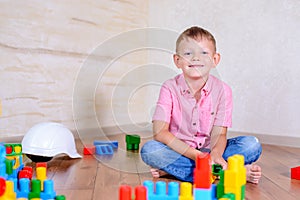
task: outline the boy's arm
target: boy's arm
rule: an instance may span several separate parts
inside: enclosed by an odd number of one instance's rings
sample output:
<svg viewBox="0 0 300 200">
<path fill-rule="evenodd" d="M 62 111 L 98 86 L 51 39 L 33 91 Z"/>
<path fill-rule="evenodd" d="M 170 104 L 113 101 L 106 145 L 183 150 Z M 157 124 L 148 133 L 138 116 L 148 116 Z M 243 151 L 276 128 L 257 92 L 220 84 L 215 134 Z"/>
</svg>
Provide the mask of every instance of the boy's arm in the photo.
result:
<svg viewBox="0 0 300 200">
<path fill-rule="evenodd" d="M 202 154 L 202 153 L 195 149 L 191 147 L 190 146 L 174 136 L 170 131 L 169 133 L 169 124 L 165 122 L 161 121 L 154 120 L 153 123 L 154 139 L 165 144 L 175 151 L 182 155 L 183 155 L 191 159 L 195 160 L 198 154 Z"/>
<path fill-rule="evenodd" d="M 221 164 L 224 170 L 225 169 L 227 168 L 227 163 L 223 158 L 222 156 L 225 150 L 227 143 L 227 127 L 214 126 L 211 133 L 211 155 L 212 163 Z"/>
</svg>

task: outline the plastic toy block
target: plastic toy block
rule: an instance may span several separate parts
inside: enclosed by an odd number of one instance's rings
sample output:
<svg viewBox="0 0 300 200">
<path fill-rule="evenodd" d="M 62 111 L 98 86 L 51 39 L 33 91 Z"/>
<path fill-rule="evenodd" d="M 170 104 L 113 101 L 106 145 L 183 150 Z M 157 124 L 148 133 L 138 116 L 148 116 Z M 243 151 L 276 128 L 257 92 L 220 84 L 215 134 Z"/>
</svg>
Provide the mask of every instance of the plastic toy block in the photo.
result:
<svg viewBox="0 0 300 200">
<path fill-rule="evenodd" d="M 46 168 L 44 167 L 37 167 L 36 170 L 36 177 L 39 181 L 40 179 L 41 185 L 41 190 L 44 190 L 44 182 L 47 178 L 46 172 Z"/>
<path fill-rule="evenodd" d="M 210 155 L 208 154 L 203 155 L 205 156 L 198 156 L 196 160 L 196 167 L 194 170 L 194 187 L 197 188 L 204 188 L 209 189 L 211 186 L 211 178 L 212 172 L 211 174 L 210 159 Z"/>
<path fill-rule="evenodd" d="M 47 162 L 40 162 L 36 163 L 36 168 L 41 167 L 47 168 Z"/>
<path fill-rule="evenodd" d="M 139 148 L 140 140 L 140 136 L 138 135 L 126 135 L 126 146 L 127 150 L 138 150 Z"/>
<path fill-rule="evenodd" d="M 13 174 L 13 169 L 14 161 L 12 160 L 6 159 L 5 161 L 6 169 L 6 173 L 9 175 Z"/>
<path fill-rule="evenodd" d="M 291 179 L 293 179 L 300 180 L 300 166 L 292 168 L 291 169 Z"/>
<path fill-rule="evenodd" d="M 3 144 L 0 144 L 0 163 L 4 162 L 6 158 L 6 150 Z"/>
<path fill-rule="evenodd" d="M 142 184 L 147 188 L 148 200 L 178 200 L 179 196 L 179 184 L 176 182 L 169 182 L 168 185 L 168 193 L 166 193 L 166 182 L 160 181 L 156 182 L 155 189 L 156 187 L 156 191 L 154 193 L 153 187 L 154 185 L 152 181 L 146 181 Z"/>
<path fill-rule="evenodd" d="M 208 188 L 194 188 L 193 195 L 194 193 L 194 199 L 196 200 L 200 199 L 199 200 L 201 199 L 202 200 L 211 200 L 212 198 L 212 189 L 210 188 L 206 189 Z"/>
<path fill-rule="evenodd" d="M 219 176 L 220 172 L 223 168 L 222 169 L 222 165 L 218 164 L 213 164 L 212 167 L 212 174 L 215 176 Z"/>
<path fill-rule="evenodd" d="M 235 199 L 238 200 L 242 199 L 242 196 L 244 196 L 242 188 L 242 186 L 246 184 L 246 169 L 244 166 L 244 157 L 240 155 L 235 155 L 228 158 L 228 167 L 224 174 L 224 190 L 225 194 L 230 193 L 236 194 L 235 195 Z"/>
<path fill-rule="evenodd" d="M 216 194 L 217 192 L 217 197 L 218 199 L 222 197 L 224 194 L 224 172 L 222 169 L 219 174 L 220 179 L 218 184 L 217 185 L 217 190 Z"/>
<path fill-rule="evenodd" d="M 193 200 L 192 184 L 188 182 L 182 182 L 180 185 L 180 191 L 179 200 Z"/>
<path fill-rule="evenodd" d="M 16 199 L 16 197 L 17 197 L 15 192 L 14 191 L 14 185 L 13 181 L 7 181 L 5 182 L 6 186 L 5 191 L 1 197 L 0 196 L 0 200 L 9 200 Z"/>
<path fill-rule="evenodd" d="M 147 200 L 147 191 L 146 187 L 142 186 L 138 186 L 136 187 L 135 188 L 135 200 Z"/>
<path fill-rule="evenodd" d="M 50 199 L 54 199 L 56 195 L 56 192 L 54 190 L 54 184 L 52 180 L 45 180 L 44 183 L 44 188 L 43 192 L 40 193 L 40 198 L 44 200 L 44 199 L 46 200 Z"/>
<path fill-rule="evenodd" d="M 131 197 L 131 187 L 127 185 L 123 185 L 119 187 L 119 200 L 129 200 L 133 199 Z"/>
<path fill-rule="evenodd" d="M 118 141 L 107 141 L 95 140 L 94 142 L 94 146 L 101 145 L 111 145 L 113 149 L 117 149 L 118 147 Z"/>
<path fill-rule="evenodd" d="M 224 195 L 220 198 L 222 199 L 231 200 L 235 200 L 235 195 L 232 193 L 228 193 Z"/>
<path fill-rule="evenodd" d="M 13 156 L 20 155 L 18 156 L 22 155 L 22 145 L 19 143 L 5 143 L 4 145 L 6 149 L 6 156 Z"/>
<path fill-rule="evenodd" d="M 113 149 L 111 145 L 96 145 L 96 154 L 99 155 L 113 155 L 114 151 L 113 153 Z"/>
<path fill-rule="evenodd" d="M 0 196 L 1 196 L 5 193 L 6 187 L 6 183 L 5 179 L 0 177 Z"/>
<path fill-rule="evenodd" d="M 66 200 L 66 197 L 63 195 L 59 195 L 55 197 L 55 200 Z"/>
<path fill-rule="evenodd" d="M 30 191 L 28 197 L 29 199 L 36 198 L 40 198 L 41 188 L 41 181 L 37 179 L 35 179 L 31 181 L 31 193 Z"/>
<path fill-rule="evenodd" d="M 93 145 L 89 146 L 84 146 L 83 153 L 85 155 L 91 155 L 95 154 L 95 146 Z"/>
<path fill-rule="evenodd" d="M 27 178 L 23 178 L 19 179 L 19 191 L 17 191 L 17 198 L 28 198 L 28 195 L 30 191 L 30 180 Z"/>
</svg>

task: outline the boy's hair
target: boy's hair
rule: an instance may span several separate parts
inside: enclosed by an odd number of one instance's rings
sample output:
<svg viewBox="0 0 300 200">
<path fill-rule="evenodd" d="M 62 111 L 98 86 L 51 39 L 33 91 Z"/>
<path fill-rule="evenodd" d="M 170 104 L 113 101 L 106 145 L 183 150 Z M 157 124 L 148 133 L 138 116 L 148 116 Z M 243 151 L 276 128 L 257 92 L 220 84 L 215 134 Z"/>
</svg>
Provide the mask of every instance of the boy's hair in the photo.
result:
<svg viewBox="0 0 300 200">
<path fill-rule="evenodd" d="M 214 46 L 214 51 L 216 51 L 216 41 L 213 35 L 208 31 L 202 28 L 197 26 L 194 26 L 187 29 L 179 35 L 179 36 L 176 42 L 176 52 L 178 52 L 178 47 L 180 43 L 183 39 L 188 37 L 197 40 L 202 40 L 204 38 L 212 42 Z"/>
</svg>

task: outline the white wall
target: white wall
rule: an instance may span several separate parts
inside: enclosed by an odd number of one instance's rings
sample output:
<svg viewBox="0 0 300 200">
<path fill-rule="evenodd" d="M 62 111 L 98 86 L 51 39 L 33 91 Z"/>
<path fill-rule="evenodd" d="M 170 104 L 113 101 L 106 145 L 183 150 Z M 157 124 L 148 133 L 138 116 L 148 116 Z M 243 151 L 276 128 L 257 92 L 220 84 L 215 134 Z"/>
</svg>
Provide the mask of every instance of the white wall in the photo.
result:
<svg viewBox="0 0 300 200">
<path fill-rule="evenodd" d="M 0 119 L 0 137 L 24 135 L 31 126 L 41 121 L 55 121 L 63 123 L 71 129 L 75 128 L 74 120 L 79 123 L 79 128 L 92 128 L 98 123 L 102 126 L 116 126 L 132 123 L 150 122 L 161 82 L 178 73 L 172 62 L 172 52 L 177 34 L 192 25 L 199 25 L 211 31 L 216 36 L 218 49 L 222 55 L 222 59 L 215 73 L 232 86 L 234 97 L 233 131 L 257 133 L 258 134 L 283 135 L 299 137 L 300 125 L 298 121 L 300 90 L 300 62 L 297 55 L 300 45 L 300 13 L 300 4 L 298 0 L 254 0 L 250 1 L 240 0 L 185 0 L 113 1 L 109 0 L 91 1 L 65 1 L 0 1 L 0 81 L 0 96 L 3 106 L 3 113 Z M 113 48 L 100 49 L 103 43 L 125 32 L 146 27 L 158 27 L 164 32 L 149 39 L 140 39 L 136 36 L 127 38 L 124 43 L 114 44 Z M 150 42 L 147 46 L 162 44 L 167 51 L 157 49 L 151 50 L 137 49 L 114 60 L 115 53 L 114 49 L 130 48 L 127 44 L 145 47 L 144 41 Z M 74 99 L 73 92 L 82 69 L 87 70 L 88 79 L 83 78 L 80 83 L 78 99 Z M 92 81 L 96 82 L 92 89 L 85 89 Z M 73 105 L 78 109 L 75 113 Z M 160 43 L 159 36 L 163 36 Z"/>
<path fill-rule="evenodd" d="M 234 0 L 223 1 L 219 0 L 192 0 L 188 1 L 180 0 L 175 1 L 169 0 L 162 1 L 156 0 L 150 0 L 149 9 L 149 26 L 173 29 L 180 32 L 192 25 L 198 25 L 207 29 L 215 35 L 217 42 L 217 47 L 222 56 L 222 60 L 217 69 L 216 73 L 232 87 L 234 96 L 233 131 L 261 134 L 280 135 L 299 137 L 300 129 L 299 117 L 300 109 L 300 61 L 297 54 L 300 49 L 300 28 L 299 24 L 300 18 L 300 0 L 280 0 L 268 1 L 254 0 L 250 1 Z M 169 63 L 166 57 L 164 62 Z"/>
</svg>

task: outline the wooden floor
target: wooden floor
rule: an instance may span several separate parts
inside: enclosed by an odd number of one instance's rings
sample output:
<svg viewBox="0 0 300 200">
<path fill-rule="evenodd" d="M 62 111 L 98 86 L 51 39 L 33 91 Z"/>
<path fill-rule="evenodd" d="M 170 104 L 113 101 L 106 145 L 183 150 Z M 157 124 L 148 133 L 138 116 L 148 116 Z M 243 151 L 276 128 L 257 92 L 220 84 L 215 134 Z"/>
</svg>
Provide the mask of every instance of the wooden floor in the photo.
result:
<svg viewBox="0 0 300 200">
<path fill-rule="evenodd" d="M 133 187 L 140 185 L 146 180 L 151 180 L 156 181 L 159 179 L 152 179 L 148 167 L 141 160 L 138 152 L 127 152 L 125 146 L 125 135 L 110 136 L 110 140 L 119 140 L 119 147 L 112 157 L 105 157 L 85 156 L 81 159 L 70 159 L 66 156 L 57 156 L 48 163 L 48 178 L 53 180 L 57 194 L 65 194 L 68 200 L 87 200 L 91 199 L 96 200 L 118 200 L 118 189 L 120 185 L 127 184 Z M 287 200 L 300 199 L 300 181 L 290 179 L 290 167 L 300 166 L 300 148 L 294 148 L 269 145 L 263 145 L 263 154 L 257 163 L 262 167 L 263 173 L 262 179 L 258 185 L 247 183 L 246 188 L 246 199 L 253 200 Z M 82 139 L 77 141 L 78 152 L 82 155 L 83 144 L 92 144 L 94 139 Z M 36 166 L 26 158 L 24 158 L 26 165 Z M 175 180 L 163 178 L 158 180 L 171 181 Z"/>
</svg>

